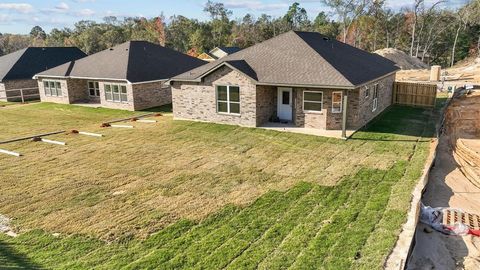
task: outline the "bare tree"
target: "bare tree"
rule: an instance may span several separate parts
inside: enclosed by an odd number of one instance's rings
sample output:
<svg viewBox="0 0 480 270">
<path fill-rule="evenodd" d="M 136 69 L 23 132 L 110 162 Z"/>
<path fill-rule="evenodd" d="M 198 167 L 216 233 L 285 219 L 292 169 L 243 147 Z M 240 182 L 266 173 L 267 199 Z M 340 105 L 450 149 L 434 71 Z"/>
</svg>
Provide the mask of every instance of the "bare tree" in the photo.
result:
<svg viewBox="0 0 480 270">
<path fill-rule="evenodd" d="M 368 8 L 372 1 L 366 0 L 322 0 L 322 3 L 331 8 L 335 10 L 336 15 L 338 16 L 342 23 L 343 33 L 343 42 L 346 43 L 347 36 L 351 26 L 359 16 L 365 14 Z"/>
</svg>

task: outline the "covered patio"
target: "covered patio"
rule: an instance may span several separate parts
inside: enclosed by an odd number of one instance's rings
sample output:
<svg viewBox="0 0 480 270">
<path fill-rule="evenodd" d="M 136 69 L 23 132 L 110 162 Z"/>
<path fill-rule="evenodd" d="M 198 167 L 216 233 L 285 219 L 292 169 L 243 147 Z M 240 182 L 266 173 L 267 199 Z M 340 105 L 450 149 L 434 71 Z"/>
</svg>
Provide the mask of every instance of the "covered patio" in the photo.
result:
<svg viewBox="0 0 480 270">
<path fill-rule="evenodd" d="M 292 123 L 280 123 L 268 122 L 258 127 L 264 129 L 285 132 L 289 132 L 310 135 L 319 136 L 333 138 L 339 138 L 347 139 L 354 134 L 357 130 L 346 130 L 346 137 L 342 137 L 342 130 L 331 130 L 311 128 L 301 127 L 296 126 Z"/>
</svg>

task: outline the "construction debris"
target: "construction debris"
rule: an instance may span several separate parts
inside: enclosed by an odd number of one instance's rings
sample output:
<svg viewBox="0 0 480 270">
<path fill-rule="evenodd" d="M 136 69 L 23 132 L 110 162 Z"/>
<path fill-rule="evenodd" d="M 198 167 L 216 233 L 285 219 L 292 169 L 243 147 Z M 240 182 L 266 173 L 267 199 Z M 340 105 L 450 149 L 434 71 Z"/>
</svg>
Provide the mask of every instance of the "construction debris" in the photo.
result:
<svg viewBox="0 0 480 270">
<path fill-rule="evenodd" d="M 1 141 L 0 144 L 4 144 L 9 143 L 16 142 L 20 141 L 33 139 L 38 137 L 38 138 L 47 136 L 51 135 L 62 134 L 60 133 L 65 133 L 65 130 L 61 130 L 63 131 L 58 131 L 47 133 L 30 136 L 19 138 L 12 139 L 4 141 Z"/>
<path fill-rule="evenodd" d="M 102 137 L 105 135 L 94 133 L 88 132 L 84 132 L 76 130 L 72 130 L 71 133 L 74 134 L 84 135 L 89 136 L 98 137 Z"/>
<path fill-rule="evenodd" d="M 132 119 L 138 119 L 152 116 L 156 116 L 156 114 L 152 113 L 147 113 L 149 114 L 145 114 L 137 116 L 126 118 L 114 120 L 107 122 L 106 122 L 101 125 L 106 124 L 110 124 L 115 123 L 128 121 L 132 121 Z"/>
</svg>

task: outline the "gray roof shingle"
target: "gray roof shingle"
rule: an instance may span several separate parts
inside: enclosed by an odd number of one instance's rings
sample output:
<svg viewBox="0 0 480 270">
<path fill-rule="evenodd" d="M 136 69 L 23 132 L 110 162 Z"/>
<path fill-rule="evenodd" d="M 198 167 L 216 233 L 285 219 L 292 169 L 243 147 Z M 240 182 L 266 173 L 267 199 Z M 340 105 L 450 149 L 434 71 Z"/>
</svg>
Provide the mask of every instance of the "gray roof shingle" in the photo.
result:
<svg viewBox="0 0 480 270">
<path fill-rule="evenodd" d="M 238 61 L 245 61 L 241 65 L 244 70 L 249 70 L 245 74 L 260 83 L 265 84 L 299 85 L 312 86 L 331 86 L 352 88 L 398 70 L 394 63 L 387 59 L 375 54 L 370 53 L 335 40 L 330 39 L 318 33 L 291 31 L 288 32 L 205 65 L 174 77 L 171 81 L 197 81 L 205 74 L 227 62 Z M 242 67 L 237 69 L 243 72 Z M 249 75 L 254 73 L 256 77 Z"/>
<path fill-rule="evenodd" d="M 167 79 L 186 71 L 208 63 L 201 60 L 173 50 L 145 41 L 129 41 L 109 49 L 102 51 L 79 60 L 71 62 L 36 75 L 41 76 L 70 77 L 126 80 L 133 83 Z"/>
<path fill-rule="evenodd" d="M 82 58 L 86 56 L 81 50 L 75 47 L 29 47 L 4 56 L 0 57 L 0 81 L 26 79 L 32 79 L 33 76 L 38 73 L 68 62 Z"/>
</svg>

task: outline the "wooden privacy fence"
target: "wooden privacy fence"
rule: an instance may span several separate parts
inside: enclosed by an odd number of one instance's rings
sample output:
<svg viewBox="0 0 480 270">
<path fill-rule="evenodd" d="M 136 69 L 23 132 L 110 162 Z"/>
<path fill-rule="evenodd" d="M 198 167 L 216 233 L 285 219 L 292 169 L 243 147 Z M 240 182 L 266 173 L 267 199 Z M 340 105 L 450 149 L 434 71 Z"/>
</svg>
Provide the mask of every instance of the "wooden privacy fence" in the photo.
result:
<svg viewBox="0 0 480 270">
<path fill-rule="evenodd" d="M 395 82 L 393 89 L 393 103 L 395 104 L 415 106 L 428 107 L 434 107 L 436 102 L 437 86 L 433 84 L 412 83 L 402 82 Z"/>
<path fill-rule="evenodd" d="M 32 88 L 13 89 L 7 90 L 0 90 L 0 98 L 3 99 L 7 99 L 8 102 L 10 100 L 15 101 L 20 101 L 24 104 L 26 100 L 35 100 L 40 99 L 39 91 L 39 87 L 34 87 Z M 15 93 L 13 94 L 10 93 Z"/>
</svg>

